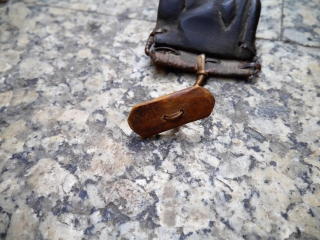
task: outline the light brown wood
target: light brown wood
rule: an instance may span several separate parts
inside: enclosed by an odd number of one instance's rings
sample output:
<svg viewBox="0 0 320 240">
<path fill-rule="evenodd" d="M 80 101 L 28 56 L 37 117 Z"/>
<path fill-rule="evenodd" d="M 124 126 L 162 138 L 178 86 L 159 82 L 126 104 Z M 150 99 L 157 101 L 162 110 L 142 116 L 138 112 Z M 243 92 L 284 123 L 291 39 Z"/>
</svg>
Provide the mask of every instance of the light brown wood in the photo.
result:
<svg viewBox="0 0 320 240">
<path fill-rule="evenodd" d="M 133 131 L 143 137 L 148 137 L 180 126 L 193 121 L 208 117 L 214 108 L 215 100 L 212 94 L 207 90 L 199 86 L 193 86 L 186 89 L 163 96 L 134 106 L 131 111 L 128 120 L 129 125 Z"/>
</svg>

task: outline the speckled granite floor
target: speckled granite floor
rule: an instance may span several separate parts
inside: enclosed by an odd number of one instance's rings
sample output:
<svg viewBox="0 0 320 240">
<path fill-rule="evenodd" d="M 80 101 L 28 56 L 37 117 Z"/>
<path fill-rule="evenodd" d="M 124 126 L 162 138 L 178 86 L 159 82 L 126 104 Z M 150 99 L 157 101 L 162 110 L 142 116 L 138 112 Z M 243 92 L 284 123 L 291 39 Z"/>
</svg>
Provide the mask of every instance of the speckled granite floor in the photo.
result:
<svg viewBox="0 0 320 240">
<path fill-rule="evenodd" d="M 126 121 L 130 108 L 136 103 L 193 85 L 195 75 L 155 68 L 144 54 L 144 44 L 156 18 L 157 0 L 141 0 L 132 1 L 120 0 L 51 0 L 24 0 L 0 5 L 0 191 L 0 239 L 221 239 L 320 239 L 320 80 L 320 13 L 319 0 L 306 1 L 294 0 L 262 0 L 263 10 L 257 34 L 257 46 L 263 69 L 254 83 L 231 79 L 210 78 L 205 87 L 215 95 L 217 103 L 213 114 L 207 118 L 147 140 L 141 139 L 130 130 Z"/>
</svg>

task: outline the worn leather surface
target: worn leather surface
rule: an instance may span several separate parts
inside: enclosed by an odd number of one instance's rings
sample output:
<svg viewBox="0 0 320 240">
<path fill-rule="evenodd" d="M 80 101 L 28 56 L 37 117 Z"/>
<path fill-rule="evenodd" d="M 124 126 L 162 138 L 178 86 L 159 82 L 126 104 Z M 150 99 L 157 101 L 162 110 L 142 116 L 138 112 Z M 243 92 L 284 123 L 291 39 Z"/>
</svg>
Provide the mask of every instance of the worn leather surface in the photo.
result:
<svg viewBox="0 0 320 240">
<path fill-rule="evenodd" d="M 155 43 L 156 47 L 165 46 L 192 51 L 200 54 L 203 53 L 209 56 L 225 59 L 244 60 L 252 60 L 256 53 L 254 44 L 255 40 L 255 35 L 259 19 L 261 6 L 260 0 L 160 0 L 158 12 L 157 29 L 162 29 L 164 32 L 155 35 Z"/>
<path fill-rule="evenodd" d="M 223 77 L 240 77 L 247 78 L 259 72 L 261 67 L 258 61 L 256 67 L 251 67 L 245 68 L 244 66 L 248 63 L 244 61 L 234 60 L 227 60 L 212 58 L 206 58 L 205 71 L 211 75 Z M 196 72 L 198 69 L 197 60 L 198 54 L 184 51 L 180 50 L 175 52 L 165 51 L 158 51 L 152 50 L 149 55 L 151 58 L 154 64 L 159 65 L 180 69 L 190 72 Z"/>
</svg>

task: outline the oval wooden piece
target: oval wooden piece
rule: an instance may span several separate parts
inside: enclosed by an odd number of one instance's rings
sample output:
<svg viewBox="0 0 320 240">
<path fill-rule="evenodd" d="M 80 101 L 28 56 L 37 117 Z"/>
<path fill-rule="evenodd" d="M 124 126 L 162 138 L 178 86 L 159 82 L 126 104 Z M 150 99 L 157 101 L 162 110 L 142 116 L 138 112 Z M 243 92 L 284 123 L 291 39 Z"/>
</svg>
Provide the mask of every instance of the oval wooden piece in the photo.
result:
<svg viewBox="0 0 320 240">
<path fill-rule="evenodd" d="M 152 100 L 135 105 L 132 109 L 128 118 L 129 125 L 133 131 L 143 137 L 148 137 L 180 126 L 209 116 L 214 108 L 215 100 L 212 94 L 207 90 L 199 86 L 193 86 L 186 89 L 169 94 Z"/>
</svg>

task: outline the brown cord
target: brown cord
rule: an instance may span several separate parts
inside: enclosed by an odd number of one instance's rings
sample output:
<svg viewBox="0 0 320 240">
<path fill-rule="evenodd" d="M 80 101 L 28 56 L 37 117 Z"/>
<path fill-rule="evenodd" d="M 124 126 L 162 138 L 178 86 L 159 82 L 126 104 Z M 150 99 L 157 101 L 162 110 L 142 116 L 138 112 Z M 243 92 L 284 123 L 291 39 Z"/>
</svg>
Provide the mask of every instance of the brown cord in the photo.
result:
<svg viewBox="0 0 320 240">
<path fill-rule="evenodd" d="M 154 29 L 150 34 L 147 41 L 145 48 L 145 54 L 149 56 L 150 56 L 149 53 L 150 55 L 150 50 L 154 42 L 155 34 L 162 33 L 166 32 L 166 30 L 158 29 Z"/>
</svg>

